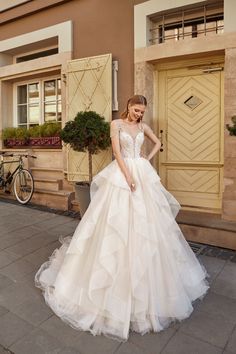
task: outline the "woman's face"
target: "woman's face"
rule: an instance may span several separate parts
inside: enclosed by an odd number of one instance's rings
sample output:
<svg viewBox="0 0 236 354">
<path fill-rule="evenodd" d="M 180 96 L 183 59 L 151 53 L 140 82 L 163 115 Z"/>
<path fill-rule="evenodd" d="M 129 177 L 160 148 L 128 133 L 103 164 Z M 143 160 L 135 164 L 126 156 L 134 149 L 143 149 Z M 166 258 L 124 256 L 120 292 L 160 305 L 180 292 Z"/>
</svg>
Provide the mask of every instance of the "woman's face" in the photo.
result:
<svg viewBox="0 0 236 354">
<path fill-rule="evenodd" d="M 128 117 L 130 121 L 134 121 L 134 122 L 142 119 L 145 112 L 146 106 L 141 104 L 134 104 L 136 105 L 129 106 L 129 115 Z"/>
</svg>

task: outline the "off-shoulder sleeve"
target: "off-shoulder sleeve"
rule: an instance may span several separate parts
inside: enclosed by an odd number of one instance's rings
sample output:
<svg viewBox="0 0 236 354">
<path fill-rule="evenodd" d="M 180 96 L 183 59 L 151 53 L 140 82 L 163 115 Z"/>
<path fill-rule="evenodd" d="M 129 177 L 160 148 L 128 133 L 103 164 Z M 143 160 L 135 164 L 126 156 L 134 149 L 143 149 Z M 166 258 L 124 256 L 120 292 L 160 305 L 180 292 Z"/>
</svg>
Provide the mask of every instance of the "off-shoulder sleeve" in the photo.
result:
<svg viewBox="0 0 236 354">
<path fill-rule="evenodd" d="M 119 129 L 120 131 L 119 124 L 114 120 L 113 120 L 110 125 L 110 136 L 111 138 L 115 136 L 118 136 L 119 134 Z"/>
</svg>

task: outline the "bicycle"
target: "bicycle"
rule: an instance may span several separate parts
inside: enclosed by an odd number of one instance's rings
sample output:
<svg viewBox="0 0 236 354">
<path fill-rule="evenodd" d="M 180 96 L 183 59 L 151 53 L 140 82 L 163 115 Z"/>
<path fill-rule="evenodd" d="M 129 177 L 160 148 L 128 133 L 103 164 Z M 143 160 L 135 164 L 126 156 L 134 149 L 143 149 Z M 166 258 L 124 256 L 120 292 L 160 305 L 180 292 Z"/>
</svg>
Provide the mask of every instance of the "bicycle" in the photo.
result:
<svg viewBox="0 0 236 354">
<path fill-rule="evenodd" d="M 24 168 L 23 158 L 35 158 L 37 157 L 32 155 L 26 154 L 27 155 L 21 154 L 16 154 L 4 152 L 0 152 L 1 161 L 0 164 L 0 188 L 6 193 L 10 193 L 9 188 L 13 185 L 14 194 L 18 202 L 22 204 L 27 204 L 31 200 L 34 190 L 34 180 L 32 175 L 30 171 Z M 4 165 L 13 163 L 19 163 L 13 172 L 8 171 L 5 176 L 4 171 Z M 3 158 L 6 157 L 19 157 L 14 160 L 4 161 Z"/>
</svg>

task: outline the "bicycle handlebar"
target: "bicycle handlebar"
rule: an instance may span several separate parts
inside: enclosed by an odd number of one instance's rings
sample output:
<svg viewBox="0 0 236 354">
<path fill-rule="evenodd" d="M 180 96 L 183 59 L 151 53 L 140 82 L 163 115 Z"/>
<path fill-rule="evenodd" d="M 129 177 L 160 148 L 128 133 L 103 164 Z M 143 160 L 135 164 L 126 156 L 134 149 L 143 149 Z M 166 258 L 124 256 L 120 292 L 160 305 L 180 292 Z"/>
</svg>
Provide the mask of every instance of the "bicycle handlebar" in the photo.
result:
<svg viewBox="0 0 236 354">
<path fill-rule="evenodd" d="M 27 154 L 13 154 L 15 153 L 8 154 L 8 152 L 4 151 L 2 152 L 0 152 L 0 155 L 5 155 L 7 157 L 15 157 L 13 156 L 19 157 L 23 157 L 27 158 L 30 157 L 36 159 L 37 157 L 33 155 Z"/>
</svg>

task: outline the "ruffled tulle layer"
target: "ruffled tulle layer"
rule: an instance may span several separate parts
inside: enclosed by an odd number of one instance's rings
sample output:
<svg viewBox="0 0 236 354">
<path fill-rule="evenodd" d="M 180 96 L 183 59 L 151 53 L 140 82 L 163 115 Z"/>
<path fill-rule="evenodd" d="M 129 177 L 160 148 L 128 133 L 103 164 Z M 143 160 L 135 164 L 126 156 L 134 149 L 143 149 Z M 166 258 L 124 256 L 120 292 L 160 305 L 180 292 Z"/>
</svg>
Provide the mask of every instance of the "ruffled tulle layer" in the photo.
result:
<svg viewBox="0 0 236 354">
<path fill-rule="evenodd" d="M 115 160 L 95 177 L 91 189 L 92 200 L 90 206 L 76 229 L 72 239 L 68 238 L 64 240 L 61 248 L 56 250 L 48 261 L 42 265 L 36 275 L 36 285 L 43 289 L 46 302 L 58 316 L 75 328 L 90 331 L 95 335 L 100 333 L 122 340 L 127 340 L 130 329 L 143 334 L 150 331 L 159 331 L 168 326 L 170 322 L 187 318 L 193 310 L 192 302 L 205 294 L 208 288 L 205 271 L 188 245 L 175 220 L 180 207 L 179 202 L 161 185 L 159 177 L 149 162 L 142 158 L 125 160 L 135 180 L 138 189 L 131 193 L 124 178 Z"/>
</svg>

